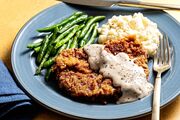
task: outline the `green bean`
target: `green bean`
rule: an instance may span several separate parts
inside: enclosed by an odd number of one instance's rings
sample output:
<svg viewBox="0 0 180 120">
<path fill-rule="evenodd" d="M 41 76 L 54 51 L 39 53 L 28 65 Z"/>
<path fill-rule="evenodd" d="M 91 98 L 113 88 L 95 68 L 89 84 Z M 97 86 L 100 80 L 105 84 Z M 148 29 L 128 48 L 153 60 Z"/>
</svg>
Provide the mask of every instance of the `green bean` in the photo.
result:
<svg viewBox="0 0 180 120">
<path fill-rule="evenodd" d="M 85 36 L 84 35 L 83 39 L 81 39 L 80 43 L 80 47 L 83 47 L 87 41 L 89 37 L 91 32 L 93 29 L 95 25 L 95 23 L 92 25 L 91 25 Z"/>
<path fill-rule="evenodd" d="M 57 26 L 54 30 L 53 34 L 51 38 L 51 43 L 50 41 L 49 45 L 52 44 L 57 37 L 58 31 L 59 30 Z M 55 55 L 57 51 L 56 50 L 54 47 L 51 52 L 51 55 Z"/>
<path fill-rule="evenodd" d="M 31 48 L 32 49 L 38 47 L 42 44 L 42 41 L 34 43 L 32 43 L 28 44 L 27 47 L 27 48 Z"/>
<path fill-rule="evenodd" d="M 44 39 L 43 42 L 38 54 L 37 61 L 38 63 L 42 63 L 41 62 L 45 53 L 47 49 L 48 43 L 49 45 L 50 40 L 48 35 L 46 35 L 45 37 L 45 41 Z"/>
<path fill-rule="evenodd" d="M 52 52 L 57 52 L 54 50 L 54 46 L 52 45 L 53 40 L 56 38 L 58 29 L 56 28 L 56 29 L 54 29 L 54 32 L 52 36 L 52 39 L 48 47 L 48 49 L 45 56 L 44 57 L 39 67 L 38 67 L 39 69 L 38 68 L 36 73 L 39 74 L 43 66 L 46 66 L 44 65 L 46 61 L 47 62 L 46 60 L 47 60 L 47 58 L 50 56 L 50 54 L 52 54 Z M 53 50 L 54 50 L 54 51 Z"/>
<path fill-rule="evenodd" d="M 88 21 L 86 25 L 87 26 L 83 28 L 81 34 L 80 33 L 80 38 L 83 38 L 92 24 L 95 22 L 100 21 L 106 18 L 104 17 L 106 16 L 97 16 L 89 20 Z"/>
<path fill-rule="evenodd" d="M 62 33 L 68 29 L 72 26 L 83 21 L 87 19 L 88 15 L 82 15 L 76 19 L 71 21 L 64 26 L 59 32 Z"/>
<path fill-rule="evenodd" d="M 36 70 L 35 76 L 36 75 L 40 74 L 43 66 L 45 62 L 48 58 L 50 54 L 53 47 L 51 44 L 48 48 L 48 49 L 40 64 Z"/>
<path fill-rule="evenodd" d="M 77 31 L 79 27 L 80 26 L 76 26 L 71 32 L 71 33 L 68 34 L 65 38 L 60 41 L 61 42 L 56 43 L 55 48 L 56 50 L 58 48 L 70 40 L 74 35 Z"/>
<path fill-rule="evenodd" d="M 88 20 L 92 19 L 93 17 L 94 16 L 89 16 L 84 22 L 84 24 L 86 24 Z"/>
<path fill-rule="evenodd" d="M 58 32 L 59 28 L 58 30 L 58 26 L 57 28 L 56 26 L 53 32 L 53 36 L 52 34 L 51 40 L 54 41 L 56 39 Z"/>
<path fill-rule="evenodd" d="M 89 20 L 95 17 L 92 16 L 89 16 L 87 20 Z"/>
<path fill-rule="evenodd" d="M 75 25 L 73 26 L 61 34 L 55 39 L 53 43 L 57 43 L 58 42 L 68 34 L 77 26 L 79 25 Z"/>
<path fill-rule="evenodd" d="M 82 29 L 84 26 L 85 28 L 85 24 L 80 24 L 78 30 L 78 31 Z"/>
<path fill-rule="evenodd" d="M 64 27 L 62 26 L 56 28 L 58 28 L 58 31 L 62 29 Z"/>
<path fill-rule="evenodd" d="M 58 23 L 48 27 L 43 28 L 36 30 L 39 32 L 47 32 L 51 31 L 56 27 L 58 27 L 64 25 L 70 21 L 75 19 L 79 16 L 83 14 L 83 12 L 78 12 L 80 11 L 76 12 L 67 18 Z"/>
<path fill-rule="evenodd" d="M 59 49 L 57 53 L 56 52 L 56 57 L 62 50 L 66 49 L 67 45 L 68 44 L 63 44 Z"/>
<path fill-rule="evenodd" d="M 68 44 L 65 44 L 61 47 L 60 47 L 58 51 L 54 57 L 49 58 L 49 60 L 45 62 L 44 61 L 43 67 L 45 68 L 49 67 L 53 64 L 54 64 L 55 59 L 60 52 L 65 49 L 66 49 L 67 45 Z"/>
<path fill-rule="evenodd" d="M 52 66 L 54 62 L 56 57 L 53 57 L 49 58 L 49 60 L 45 61 L 43 65 L 44 68 L 47 68 L 51 66 L 51 64 Z"/>
<path fill-rule="evenodd" d="M 76 35 L 78 38 L 81 32 L 81 30 L 78 30 L 76 33 Z"/>
<path fill-rule="evenodd" d="M 98 29 L 99 23 L 95 23 L 95 26 L 94 26 L 92 34 L 89 40 L 86 44 L 88 45 L 94 43 L 95 40 L 98 34 L 97 27 Z"/>
<path fill-rule="evenodd" d="M 45 76 L 45 80 L 48 81 L 50 76 L 52 72 L 52 68 L 48 68 L 50 69 L 47 69 Z"/>
<path fill-rule="evenodd" d="M 70 39 L 68 42 L 66 49 L 69 49 L 71 44 L 73 40 L 74 39 Z"/>
<path fill-rule="evenodd" d="M 75 36 L 70 46 L 70 48 L 76 48 L 78 45 L 77 36 Z"/>
<path fill-rule="evenodd" d="M 81 32 L 82 31 L 78 31 L 74 37 L 74 38 L 70 46 L 70 48 L 74 48 L 78 47 L 78 38 Z"/>
<path fill-rule="evenodd" d="M 39 46 L 35 48 L 34 47 L 34 51 L 37 53 L 39 53 L 41 47 Z"/>
<path fill-rule="evenodd" d="M 50 55 L 52 55 L 52 56 L 56 54 L 57 51 L 54 47 L 51 51 Z"/>
</svg>

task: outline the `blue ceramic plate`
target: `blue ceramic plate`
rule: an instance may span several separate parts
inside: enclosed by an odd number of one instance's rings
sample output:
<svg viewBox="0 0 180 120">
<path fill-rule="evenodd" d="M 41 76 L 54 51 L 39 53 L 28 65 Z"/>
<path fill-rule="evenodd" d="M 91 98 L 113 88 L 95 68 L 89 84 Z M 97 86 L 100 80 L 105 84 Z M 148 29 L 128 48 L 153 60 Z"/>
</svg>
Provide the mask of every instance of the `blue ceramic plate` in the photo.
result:
<svg viewBox="0 0 180 120">
<path fill-rule="evenodd" d="M 162 11 L 157 11 L 141 9 L 119 7 L 107 8 L 97 8 L 77 6 L 73 5 L 69 5 L 62 3 L 45 10 L 34 17 L 21 29 L 16 38 L 14 44 L 12 48 L 12 56 L 11 60 L 13 69 L 18 82 L 27 93 L 32 98 L 44 106 L 58 113 L 68 116 L 78 118 L 108 119 L 127 118 L 133 118 L 151 112 L 152 94 L 140 100 L 134 102 L 123 104 L 112 104 L 104 105 L 90 104 L 78 102 L 71 99 L 62 95 L 55 86 L 51 83 L 46 83 L 43 76 L 34 76 L 36 65 L 31 51 L 26 48 L 27 44 L 32 42 L 39 34 L 36 29 L 40 28 L 56 23 L 64 18 L 68 17 L 70 15 L 75 11 L 83 11 L 90 15 L 104 15 L 108 17 L 100 24 L 107 22 L 107 19 L 112 17 L 114 15 L 125 15 L 132 14 L 136 12 L 141 12 L 147 17 L 158 24 L 160 30 L 169 36 L 171 42 L 171 46 L 174 50 L 172 57 L 173 57 L 173 65 L 171 69 L 163 75 L 162 80 L 161 106 L 165 105 L 175 98 L 180 92 L 180 73 L 179 75 L 180 67 L 180 46 L 180 24 L 168 14 Z M 153 84 L 154 75 L 152 71 L 152 60 L 150 60 L 149 65 L 151 69 L 151 73 L 149 79 Z"/>
</svg>

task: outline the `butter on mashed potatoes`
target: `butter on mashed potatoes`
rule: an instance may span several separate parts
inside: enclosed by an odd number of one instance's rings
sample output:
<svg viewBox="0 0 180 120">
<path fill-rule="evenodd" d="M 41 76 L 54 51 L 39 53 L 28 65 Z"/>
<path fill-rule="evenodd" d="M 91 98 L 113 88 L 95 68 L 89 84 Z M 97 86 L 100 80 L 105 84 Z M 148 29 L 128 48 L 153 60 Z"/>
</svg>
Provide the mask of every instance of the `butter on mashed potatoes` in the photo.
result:
<svg viewBox="0 0 180 120">
<path fill-rule="evenodd" d="M 150 56 L 154 55 L 159 45 L 159 38 L 162 38 L 162 34 L 160 32 L 157 27 L 157 24 L 153 22 L 149 19 L 146 17 L 144 17 L 142 13 L 136 13 L 133 15 L 126 15 L 122 16 L 122 15 L 117 16 L 113 16 L 111 19 L 110 18 L 106 24 L 103 24 L 101 28 L 98 28 L 98 32 L 100 33 L 99 37 L 98 42 L 103 44 L 105 42 L 108 40 L 116 39 L 124 37 L 131 35 L 135 35 L 136 36 L 136 40 L 140 40 L 138 41 L 141 42 L 143 46 L 147 51 L 149 55 Z"/>
</svg>

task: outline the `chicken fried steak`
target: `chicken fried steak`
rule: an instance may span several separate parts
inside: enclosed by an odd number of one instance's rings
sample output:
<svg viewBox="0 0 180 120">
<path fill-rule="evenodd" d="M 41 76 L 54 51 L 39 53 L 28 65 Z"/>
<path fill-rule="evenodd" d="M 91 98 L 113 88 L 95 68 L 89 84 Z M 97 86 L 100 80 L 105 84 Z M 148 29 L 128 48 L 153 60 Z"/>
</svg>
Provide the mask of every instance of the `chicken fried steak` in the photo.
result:
<svg viewBox="0 0 180 120">
<path fill-rule="evenodd" d="M 103 78 L 103 76 L 90 68 L 90 66 L 88 62 L 88 57 L 86 53 L 85 53 L 83 49 L 78 49 L 74 48 L 76 49 L 70 49 L 62 51 L 59 55 L 60 56 L 57 56 L 55 65 L 53 66 L 53 70 L 56 75 L 56 77 L 58 81 L 60 89 L 65 90 L 67 93 L 76 98 L 91 101 L 99 101 L 104 103 L 117 101 L 121 94 L 120 87 L 117 88 L 113 86 L 112 81 L 111 79 Z M 136 43 L 136 42 L 133 38 L 129 38 L 125 40 L 108 41 L 105 45 L 105 50 L 115 55 L 119 53 L 120 52 L 124 52 L 128 54 L 131 59 L 135 59 L 135 63 L 142 67 L 148 77 L 149 72 L 147 64 L 147 56 L 146 51 L 142 48 L 141 44 Z"/>
</svg>

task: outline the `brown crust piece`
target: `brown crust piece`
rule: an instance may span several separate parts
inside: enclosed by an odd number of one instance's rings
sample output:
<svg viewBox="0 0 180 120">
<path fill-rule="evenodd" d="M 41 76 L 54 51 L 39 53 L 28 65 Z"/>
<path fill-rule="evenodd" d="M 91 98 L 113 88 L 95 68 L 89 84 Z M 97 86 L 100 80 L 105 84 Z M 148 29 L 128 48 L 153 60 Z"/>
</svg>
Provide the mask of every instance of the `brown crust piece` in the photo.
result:
<svg viewBox="0 0 180 120">
<path fill-rule="evenodd" d="M 102 95 L 112 95 L 115 90 L 112 86 L 112 83 L 110 79 L 103 79 L 103 76 L 99 74 L 94 73 L 84 74 L 79 72 L 69 71 L 64 71 L 59 74 L 61 76 L 59 76 L 61 80 L 59 82 L 60 88 L 64 88 L 71 92 L 71 95 L 74 96 L 86 96 L 86 97 Z"/>
<path fill-rule="evenodd" d="M 134 63 L 135 62 L 138 65 L 142 67 L 143 67 L 144 71 L 148 78 L 149 73 L 148 64 L 147 66 L 148 60 L 148 55 L 146 50 L 144 48 L 143 50 L 142 44 L 139 43 L 135 38 L 135 36 L 128 36 L 127 38 L 123 38 L 118 40 L 110 40 L 105 43 L 105 50 L 109 51 L 110 52 L 115 55 L 119 53 L 120 52 L 124 52 L 128 54 L 131 59 L 135 59 Z"/>
<path fill-rule="evenodd" d="M 62 52 L 61 53 L 56 59 L 56 67 L 60 67 L 58 69 L 62 70 L 60 71 L 72 68 L 74 71 L 78 71 L 84 73 L 91 73 L 92 71 L 89 66 L 88 60 L 87 62 L 88 57 L 84 52 L 82 49 L 68 49 L 70 50 L 65 50 Z"/>
</svg>

